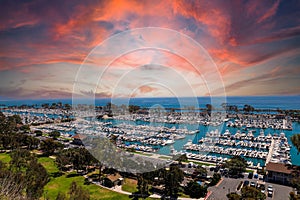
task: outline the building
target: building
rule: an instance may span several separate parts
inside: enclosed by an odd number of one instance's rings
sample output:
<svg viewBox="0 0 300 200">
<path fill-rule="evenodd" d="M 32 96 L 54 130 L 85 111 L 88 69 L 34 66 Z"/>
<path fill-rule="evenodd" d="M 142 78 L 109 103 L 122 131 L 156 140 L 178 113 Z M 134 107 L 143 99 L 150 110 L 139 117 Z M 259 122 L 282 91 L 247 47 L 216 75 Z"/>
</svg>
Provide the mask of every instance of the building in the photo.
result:
<svg viewBox="0 0 300 200">
<path fill-rule="evenodd" d="M 73 141 L 72 143 L 76 145 L 83 145 L 82 140 L 86 138 L 86 136 L 85 135 L 77 134 L 73 136 L 72 135 Z"/>
<path fill-rule="evenodd" d="M 266 166 L 266 181 L 268 182 L 272 182 L 281 184 L 286 185 L 290 185 L 290 182 L 292 177 L 292 173 L 294 170 L 292 166 L 281 163 L 276 163 L 269 162 Z"/>
</svg>

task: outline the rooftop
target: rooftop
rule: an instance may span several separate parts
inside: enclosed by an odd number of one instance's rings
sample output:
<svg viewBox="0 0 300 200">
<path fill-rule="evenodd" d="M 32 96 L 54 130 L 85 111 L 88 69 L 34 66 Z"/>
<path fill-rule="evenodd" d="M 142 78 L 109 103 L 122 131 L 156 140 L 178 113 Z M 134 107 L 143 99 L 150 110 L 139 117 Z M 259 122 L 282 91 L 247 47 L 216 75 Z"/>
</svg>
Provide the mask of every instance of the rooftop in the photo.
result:
<svg viewBox="0 0 300 200">
<path fill-rule="evenodd" d="M 282 163 L 275 163 L 269 162 L 268 164 L 267 162 L 266 169 L 267 171 L 271 171 L 284 173 L 287 174 L 291 174 L 293 170 L 293 167 L 291 165 L 287 165 Z"/>
</svg>

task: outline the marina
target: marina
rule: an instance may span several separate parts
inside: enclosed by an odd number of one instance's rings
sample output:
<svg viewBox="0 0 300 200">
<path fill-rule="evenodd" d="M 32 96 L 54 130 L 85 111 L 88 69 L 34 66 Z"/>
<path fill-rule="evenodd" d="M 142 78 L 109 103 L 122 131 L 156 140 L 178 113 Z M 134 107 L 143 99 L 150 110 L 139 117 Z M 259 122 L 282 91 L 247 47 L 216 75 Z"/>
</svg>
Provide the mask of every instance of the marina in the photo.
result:
<svg viewBox="0 0 300 200">
<path fill-rule="evenodd" d="M 266 162 L 279 162 L 288 164 L 292 163 L 292 159 L 290 155 L 291 146 L 288 142 L 288 139 L 283 132 L 277 132 L 273 128 L 263 129 L 252 128 L 246 132 L 244 126 L 240 127 L 230 127 L 225 125 L 230 121 L 225 121 L 217 127 L 200 124 L 198 126 L 194 124 L 184 124 L 180 123 L 176 124 L 155 122 L 145 122 L 141 120 L 137 121 L 113 119 L 99 119 L 92 124 L 87 120 L 83 120 L 64 123 L 58 123 L 44 124 L 40 126 L 34 126 L 32 130 L 40 130 L 47 133 L 56 130 L 61 132 L 70 137 L 78 133 L 82 134 L 99 135 L 107 137 L 113 135 L 117 136 L 117 140 L 116 145 L 121 148 L 129 150 L 133 150 L 149 152 L 167 155 L 182 153 L 186 153 L 188 158 L 209 162 L 224 162 L 231 156 L 238 155 L 244 157 L 253 168 L 258 167 L 265 166 Z M 289 130 L 280 130 L 282 131 L 289 132 Z M 268 135 L 264 133 L 268 131 Z"/>
<path fill-rule="evenodd" d="M 116 136 L 116 145 L 121 148 L 131 151 L 142 151 L 154 153 L 160 155 L 169 155 L 186 153 L 187 157 L 196 160 L 211 162 L 224 162 L 231 157 L 235 155 L 242 156 L 249 162 L 250 166 L 257 167 L 265 166 L 269 162 L 275 162 L 300 165 L 300 161 L 297 157 L 296 149 L 291 146 L 290 137 L 295 133 L 300 133 L 300 126 L 297 119 L 278 111 L 264 112 L 265 111 L 251 113 L 235 112 L 230 112 L 224 113 L 220 110 L 210 114 L 205 109 L 201 111 L 194 108 L 184 107 L 184 110 L 176 110 L 177 106 L 172 98 L 167 101 L 160 99 L 151 99 L 151 103 L 159 101 L 165 106 L 166 110 L 161 110 L 156 107 L 152 109 L 146 109 L 142 107 L 140 111 L 133 113 L 126 113 L 122 107 L 117 107 L 112 116 L 108 116 L 105 106 L 96 110 L 97 119 L 87 117 L 74 121 L 72 110 L 61 109 L 59 108 L 54 109 L 38 107 L 34 108 L 6 107 L 2 107 L 2 112 L 6 115 L 20 114 L 24 124 L 32 124 L 31 129 L 35 131 L 39 130 L 46 134 L 56 130 L 69 140 L 77 134 L 84 134 L 105 137 L 109 137 Z M 133 102 L 140 102 L 140 106 L 152 106 L 143 99 L 133 99 Z M 104 99 L 102 104 L 106 105 L 107 99 Z M 259 103 L 261 109 L 268 110 Z M 65 143 L 67 148 L 69 143 Z"/>
</svg>

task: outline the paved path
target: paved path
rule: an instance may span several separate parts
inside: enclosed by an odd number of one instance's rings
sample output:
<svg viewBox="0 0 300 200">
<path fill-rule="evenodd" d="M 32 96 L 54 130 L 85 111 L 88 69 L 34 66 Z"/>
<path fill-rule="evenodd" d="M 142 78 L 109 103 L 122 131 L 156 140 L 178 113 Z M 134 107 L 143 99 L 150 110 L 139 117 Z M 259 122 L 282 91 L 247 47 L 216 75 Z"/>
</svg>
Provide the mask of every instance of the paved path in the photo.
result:
<svg viewBox="0 0 300 200">
<path fill-rule="evenodd" d="M 269 150 L 269 152 L 267 156 L 265 166 L 268 162 L 269 164 L 270 159 L 271 160 L 273 152 L 274 144 L 275 144 L 275 140 L 273 139 L 272 138 L 271 144 Z"/>
</svg>

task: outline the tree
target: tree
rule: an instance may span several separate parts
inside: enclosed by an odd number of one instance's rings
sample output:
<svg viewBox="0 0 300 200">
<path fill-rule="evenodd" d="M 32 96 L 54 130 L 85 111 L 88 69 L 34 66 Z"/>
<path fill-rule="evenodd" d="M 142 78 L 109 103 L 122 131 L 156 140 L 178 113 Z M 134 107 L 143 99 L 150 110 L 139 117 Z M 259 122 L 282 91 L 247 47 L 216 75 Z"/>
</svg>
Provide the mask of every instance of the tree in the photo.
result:
<svg viewBox="0 0 300 200">
<path fill-rule="evenodd" d="M 290 194 L 290 200 L 300 200 L 300 194 L 298 194 L 298 195 L 293 192 L 288 193 Z"/>
<path fill-rule="evenodd" d="M 266 195 L 262 193 L 262 192 L 255 188 L 248 186 L 244 187 L 243 187 L 241 191 L 241 195 L 242 199 L 249 199 L 262 200 L 266 199 Z"/>
<path fill-rule="evenodd" d="M 292 144 L 296 147 L 298 156 L 300 152 L 300 134 L 296 134 L 291 137 Z"/>
<path fill-rule="evenodd" d="M 215 108 L 210 104 L 206 104 L 206 108 L 208 112 L 210 112 Z"/>
<path fill-rule="evenodd" d="M 30 199 L 38 199 L 42 196 L 44 187 L 47 183 L 49 180 L 48 174 L 45 168 L 39 163 L 38 163 L 36 159 L 31 161 L 30 162 L 25 173 L 26 187 L 26 194 L 29 200 Z"/>
<path fill-rule="evenodd" d="M 34 132 L 37 138 L 38 137 L 39 137 L 43 135 L 43 132 L 40 130 L 35 130 Z"/>
<path fill-rule="evenodd" d="M 297 189 L 297 190 L 300 195 L 300 168 L 298 165 L 296 168 L 296 165 L 292 172 L 292 177 L 290 181 L 293 187 Z"/>
<path fill-rule="evenodd" d="M 140 111 L 140 106 L 134 105 L 129 105 L 129 109 L 128 107 L 130 113 L 134 113 L 138 111 L 139 109 Z"/>
<path fill-rule="evenodd" d="M 201 166 L 197 166 L 197 167 L 194 172 L 193 174 L 198 177 L 203 178 L 207 176 L 207 172 L 206 168 L 205 168 Z"/>
<path fill-rule="evenodd" d="M 69 191 L 70 198 L 68 199 L 73 200 L 88 200 L 90 199 L 90 195 L 88 191 L 83 189 L 80 185 L 79 187 L 75 181 L 74 180 L 71 184 Z"/>
<path fill-rule="evenodd" d="M 104 178 L 103 183 L 104 186 L 110 188 L 114 186 L 113 182 L 108 178 Z"/>
<path fill-rule="evenodd" d="M 177 198 L 178 196 L 178 195 L 180 184 L 183 180 L 184 179 L 184 175 L 181 169 L 177 166 L 170 166 L 170 168 L 167 172 L 164 179 L 165 180 L 164 187 L 165 185 L 164 193 L 165 195 L 170 197 L 173 198 Z"/>
<path fill-rule="evenodd" d="M 180 163 L 185 162 L 189 161 L 188 160 L 188 159 L 186 155 L 187 154 L 183 154 L 179 156 L 176 160 L 177 161 Z"/>
<path fill-rule="evenodd" d="M 66 195 L 60 192 L 59 192 L 56 198 L 56 200 L 67 200 L 67 199 Z"/>
<path fill-rule="evenodd" d="M 209 186 L 213 186 L 217 184 L 220 180 L 221 179 L 221 175 L 217 173 L 214 173 L 213 176 L 211 183 L 210 182 Z"/>
<path fill-rule="evenodd" d="M 233 192 L 231 193 L 230 193 L 226 195 L 229 200 L 240 200 L 241 198 L 242 197 L 238 194 L 234 192 Z"/>
<path fill-rule="evenodd" d="M 245 113 L 249 113 L 254 111 L 255 110 L 254 107 L 253 107 L 250 105 L 246 104 L 246 106 L 245 104 L 243 110 Z"/>
<path fill-rule="evenodd" d="M 145 197 L 149 195 L 148 192 L 148 181 L 142 176 L 144 175 L 138 175 L 138 181 L 137 185 L 138 193 Z"/>
<path fill-rule="evenodd" d="M 59 142 L 54 141 L 52 138 L 49 138 L 43 141 L 42 142 L 40 146 L 41 150 L 43 151 L 45 155 L 50 156 L 48 155 L 53 155 L 56 149 L 57 150 L 61 149 L 65 146 Z"/>
<path fill-rule="evenodd" d="M 61 133 L 60 135 L 60 132 L 55 130 L 55 131 L 50 132 L 49 135 L 51 137 L 55 140 L 59 137 L 60 137 Z"/>
<path fill-rule="evenodd" d="M 198 183 L 194 181 L 190 181 L 185 188 L 185 193 L 189 195 L 192 198 L 198 198 L 196 199 L 203 197 L 205 197 L 207 193 L 207 188 L 202 186 Z"/>
<path fill-rule="evenodd" d="M 16 171 L 21 171 L 21 169 L 26 167 L 29 161 L 36 159 L 28 150 L 22 149 L 16 149 L 18 150 L 14 150 L 11 154 L 10 168 L 13 169 L 18 170 Z"/>
<path fill-rule="evenodd" d="M 69 149 L 63 150 L 58 154 L 56 158 L 56 162 L 61 170 L 67 165 L 73 165 L 73 168 L 78 171 L 81 170 L 86 170 L 86 168 L 87 166 L 97 164 L 98 162 L 89 152 L 87 149 L 83 148 L 78 148 L 74 149 Z"/>
<path fill-rule="evenodd" d="M 248 166 L 247 161 L 243 158 L 239 156 L 233 156 L 230 160 L 226 161 L 225 166 L 225 167 L 229 169 L 229 174 L 232 175 L 238 175 L 246 171 L 246 167 Z"/>
</svg>

